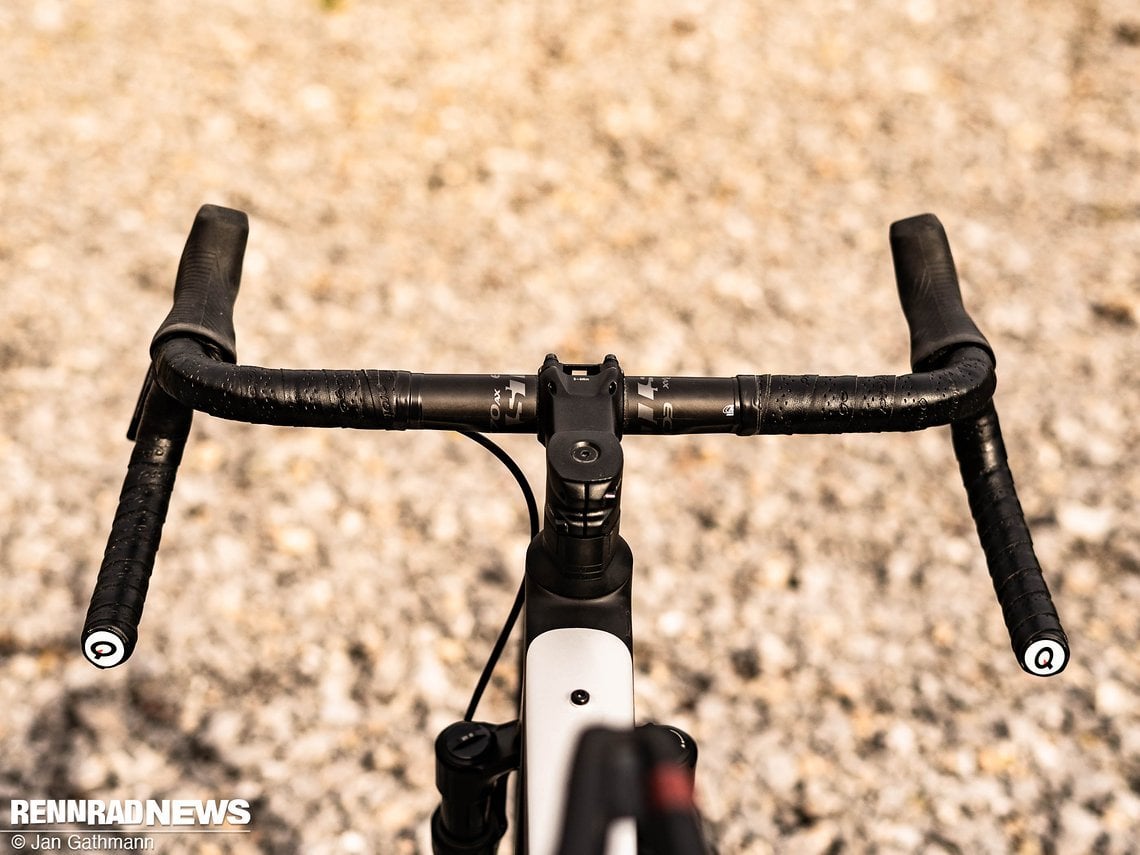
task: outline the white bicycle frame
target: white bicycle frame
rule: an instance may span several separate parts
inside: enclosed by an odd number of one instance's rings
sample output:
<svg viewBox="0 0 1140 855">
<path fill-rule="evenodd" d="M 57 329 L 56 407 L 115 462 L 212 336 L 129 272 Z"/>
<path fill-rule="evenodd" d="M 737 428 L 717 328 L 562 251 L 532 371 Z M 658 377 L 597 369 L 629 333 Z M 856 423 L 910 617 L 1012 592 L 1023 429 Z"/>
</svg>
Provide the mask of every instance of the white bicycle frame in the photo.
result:
<svg viewBox="0 0 1140 855">
<path fill-rule="evenodd" d="M 582 732 L 592 726 L 633 728 L 633 657 L 623 641 L 608 632 L 592 629 L 566 628 L 547 631 L 534 639 L 526 652 L 523 691 L 523 789 L 527 855 L 555 855 L 560 840 L 569 781 L 576 745 Z M 629 818 L 617 821 L 610 829 L 605 855 L 637 855 L 636 821 Z"/>
</svg>

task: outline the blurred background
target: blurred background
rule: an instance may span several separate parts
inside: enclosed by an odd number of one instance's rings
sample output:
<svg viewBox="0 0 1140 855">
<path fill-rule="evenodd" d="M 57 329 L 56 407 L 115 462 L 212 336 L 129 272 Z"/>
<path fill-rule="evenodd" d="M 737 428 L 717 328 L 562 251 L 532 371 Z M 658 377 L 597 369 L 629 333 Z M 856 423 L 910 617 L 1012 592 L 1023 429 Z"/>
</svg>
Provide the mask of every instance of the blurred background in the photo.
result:
<svg viewBox="0 0 1140 855">
<path fill-rule="evenodd" d="M 1140 483 L 1135 450 L 1140 441 L 1140 12 L 1125 0 L 1037 3 L 640 0 L 465 3 L 30 0 L 0 7 L 0 287 L 4 317 L 0 350 L 0 805 L 12 798 L 248 798 L 255 818 L 252 835 L 163 837 L 162 852 L 424 853 L 434 797 L 432 739 L 460 715 L 518 582 L 526 539 L 525 507 L 505 470 L 471 442 L 453 435 L 299 431 L 195 420 L 134 656 L 124 668 L 99 673 L 82 659 L 77 640 L 130 451 L 125 432 L 147 364 L 147 343 L 168 309 L 179 252 L 200 203 L 245 209 L 252 227 L 236 318 L 239 359 L 260 365 L 531 373 L 551 350 L 567 361 L 596 361 L 612 350 L 631 374 L 894 373 L 907 370 L 908 341 L 886 245 L 889 222 L 928 210 L 943 219 L 955 253 L 967 307 L 998 352 L 998 406 L 1023 502 L 1076 658 L 1060 678 L 1026 677 L 1011 654 L 944 429 L 896 436 L 627 439 L 623 533 L 634 549 L 638 719 L 679 724 L 699 740 L 698 797 L 719 852 L 1136 852 L 1140 818 Z M 516 672 L 509 653 L 479 712 L 486 720 L 508 720 Z M 504 439 L 541 492 L 542 448 L 531 439 Z"/>
</svg>

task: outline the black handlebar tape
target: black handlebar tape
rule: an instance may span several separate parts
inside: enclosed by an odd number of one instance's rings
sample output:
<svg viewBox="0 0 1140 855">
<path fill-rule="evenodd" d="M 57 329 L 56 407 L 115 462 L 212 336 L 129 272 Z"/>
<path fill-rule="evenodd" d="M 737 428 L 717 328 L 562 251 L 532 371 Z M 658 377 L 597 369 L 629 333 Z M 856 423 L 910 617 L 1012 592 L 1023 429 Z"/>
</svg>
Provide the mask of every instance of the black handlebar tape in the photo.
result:
<svg viewBox="0 0 1140 855">
<path fill-rule="evenodd" d="M 240 211 L 212 205 L 203 205 L 198 212 L 183 251 L 176 278 L 173 308 L 159 328 L 151 344 L 151 356 L 163 340 L 176 335 L 189 335 L 208 341 L 218 348 L 227 362 L 236 362 L 236 341 L 233 320 L 233 310 L 240 283 L 243 259 L 249 228 L 247 215 Z"/>
<path fill-rule="evenodd" d="M 979 411 L 992 396 L 996 383 L 993 363 L 988 353 L 972 346 L 952 351 L 943 367 L 901 376 L 738 375 L 739 393 L 735 415 L 738 435 L 771 434 L 827 434 L 921 430 L 931 426 L 950 423 Z"/>
<path fill-rule="evenodd" d="M 119 665 L 130 656 L 137 641 L 137 631 L 177 471 L 191 424 L 192 411 L 152 384 L 143 405 L 135 442 L 103 560 L 90 603 L 82 635 L 82 649 L 89 661 L 102 669 Z"/>
<path fill-rule="evenodd" d="M 963 345 L 979 346 L 993 357 L 993 349 L 964 309 L 955 267 L 945 230 L 934 214 L 923 214 L 893 223 L 890 228 L 890 242 L 900 300 L 911 333 L 911 364 L 917 372 L 937 367 L 948 352 Z"/>
<path fill-rule="evenodd" d="M 1070 657 L 1069 645 L 1034 551 L 1030 534 L 1015 488 L 1007 458 L 996 411 L 991 403 L 978 415 L 952 424 L 953 444 L 981 544 L 1017 660 L 1026 672 L 1040 676 L 1050 676 L 1063 671 Z"/>
<path fill-rule="evenodd" d="M 295 426 L 398 430 L 411 429 L 436 429 L 493 432 L 532 433 L 537 429 L 537 381 L 534 375 L 476 374 L 424 374 L 399 371 L 366 369 L 346 370 L 272 369 L 249 365 L 233 365 L 220 361 L 209 344 L 189 337 L 174 336 L 156 348 L 154 366 L 156 381 L 164 390 L 185 405 L 221 418 L 251 423 Z"/>
</svg>

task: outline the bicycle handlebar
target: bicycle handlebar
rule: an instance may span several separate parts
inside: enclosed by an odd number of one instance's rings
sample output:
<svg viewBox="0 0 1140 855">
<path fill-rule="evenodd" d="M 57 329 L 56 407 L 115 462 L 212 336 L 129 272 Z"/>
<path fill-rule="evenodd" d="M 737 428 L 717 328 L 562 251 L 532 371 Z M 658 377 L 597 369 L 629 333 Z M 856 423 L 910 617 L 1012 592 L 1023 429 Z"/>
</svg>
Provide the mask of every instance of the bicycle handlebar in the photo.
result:
<svg viewBox="0 0 1140 855">
<path fill-rule="evenodd" d="M 152 365 L 129 436 L 136 445 L 83 633 L 83 652 L 100 668 L 119 664 L 133 652 L 144 598 L 192 410 L 251 423 L 377 429 L 452 429 L 488 432 L 537 432 L 537 375 L 420 374 L 374 370 L 284 370 L 237 364 L 233 317 L 249 223 L 243 212 L 207 205 L 198 212 L 179 265 L 172 308 L 151 342 Z M 993 351 L 964 309 L 945 232 L 934 215 L 925 214 L 892 224 L 890 235 L 900 299 L 911 333 L 913 373 L 900 376 L 739 375 L 724 378 L 625 376 L 620 430 L 628 435 L 731 432 L 739 435 L 908 431 L 949 423 L 980 536 L 1018 661 L 1028 673 L 1059 674 L 1069 659 L 1068 645 L 1034 555 L 1009 472 L 991 400 L 995 384 Z"/>
<path fill-rule="evenodd" d="M 222 363 L 212 342 L 178 336 L 157 344 L 154 364 L 157 383 L 186 405 L 217 417 L 257 424 L 394 430 L 425 429 L 534 433 L 538 428 L 537 375 L 503 374 L 426 374 L 403 371 L 271 369 Z M 977 411 L 989 400 L 994 388 L 993 363 L 980 348 L 964 347 L 953 352 L 946 367 L 900 376 L 738 375 L 734 377 L 624 377 L 621 430 L 625 434 L 735 433 L 739 435 L 911 431 L 948 423 Z"/>
<path fill-rule="evenodd" d="M 135 442 L 104 557 L 91 600 L 83 632 L 83 649 L 87 659 L 100 668 L 114 667 L 130 657 L 137 641 L 137 631 L 177 472 L 191 424 L 192 410 L 169 396 L 159 386 L 149 383 L 144 386 L 130 434 Z"/>
<path fill-rule="evenodd" d="M 1015 489 L 992 398 L 977 413 L 951 421 L 953 446 L 979 538 L 1017 661 L 1026 673 L 1049 677 L 1062 671 L 1070 659 L 1068 642 L 1034 551 L 1026 520 Z M 932 215 L 923 215 L 894 223 L 889 231 L 900 297 L 912 334 L 912 364 L 917 372 L 953 358 L 956 347 L 974 345 L 985 348 L 992 360 L 992 350 L 964 309 L 950 247 L 942 224 Z"/>
<path fill-rule="evenodd" d="M 1028 526 L 1014 487 L 996 411 L 991 402 L 977 416 L 951 424 L 954 449 L 971 511 L 1015 654 L 1022 668 L 1033 675 L 1046 676 L 1058 673 L 1066 666 L 1069 656 L 1068 643 L 1034 551 Z"/>
</svg>

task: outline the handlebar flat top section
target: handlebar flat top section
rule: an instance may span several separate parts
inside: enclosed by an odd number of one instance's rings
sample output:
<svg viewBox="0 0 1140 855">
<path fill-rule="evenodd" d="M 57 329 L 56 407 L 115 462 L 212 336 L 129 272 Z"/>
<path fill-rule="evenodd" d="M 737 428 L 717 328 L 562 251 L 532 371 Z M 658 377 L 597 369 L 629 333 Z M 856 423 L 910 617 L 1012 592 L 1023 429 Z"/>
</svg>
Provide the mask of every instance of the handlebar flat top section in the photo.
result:
<svg viewBox="0 0 1140 855">
<path fill-rule="evenodd" d="M 292 426 L 379 429 L 449 429 L 537 434 L 539 392 L 536 374 L 422 374 L 393 370 L 284 370 L 237 364 L 233 318 L 249 224 L 243 212 L 206 204 L 197 215 L 179 265 L 172 308 L 151 342 L 152 363 L 129 436 L 136 441 L 136 456 L 161 457 L 162 477 L 131 464 L 119 506 L 138 510 L 114 526 L 83 634 L 85 653 L 100 668 L 117 664 L 130 656 L 175 474 L 193 409 L 238 421 Z M 964 310 L 946 235 L 936 217 L 926 214 L 893 224 L 890 234 L 900 298 L 910 328 L 913 373 L 899 376 L 738 375 L 733 377 L 624 376 L 622 434 L 735 433 L 739 435 L 911 431 L 941 424 L 955 425 L 955 444 L 981 537 L 1019 662 L 1030 673 L 1057 674 L 1068 660 L 1068 646 L 1036 564 L 1011 479 L 1000 474 L 1005 455 L 990 402 L 995 386 L 993 350 Z M 989 419 L 983 432 L 969 429 L 978 418 Z M 590 371 L 591 366 L 565 366 L 565 371 Z M 158 443 L 163 453 L 141 451 Z"/>
</svg>

